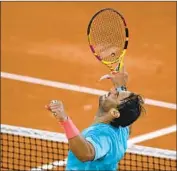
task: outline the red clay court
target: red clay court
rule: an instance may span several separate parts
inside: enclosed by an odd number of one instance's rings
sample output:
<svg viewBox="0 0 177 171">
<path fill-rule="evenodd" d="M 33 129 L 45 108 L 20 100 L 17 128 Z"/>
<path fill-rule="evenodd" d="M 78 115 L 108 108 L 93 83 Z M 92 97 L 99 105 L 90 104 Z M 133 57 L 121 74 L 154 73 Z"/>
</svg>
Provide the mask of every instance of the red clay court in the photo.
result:
<svg viewBox="0 0 177 171">
<path fill-rule="evenodd" d="M 109 7 L 116 9 L 123 13 L 128 25 L 130 33 L 130 41 L 125 60 L 126 68 L 129 74 L 129 78 L 128 89 L 142 94 L 147 100 L 146 109 L 148 113 L 137 122 L 133 128 L 133 132 L 131 138 L 161 130 L 160 134 L 151 139 L 146 137 L 145 140 L 137 141 L 137 144 L 147 146 L 172 150 L 176 150 L 176 129 L 174 128 L 176 124 L 176 2 L 2 2 L 1 7 L 1 97 L 2 101 L 1 106 L 1 123 L 4 124 L 37 129 L 58 132 L 62 132 L 59 126 L 49 112 L 45 110 L 44 106 L 52 99 L 59 99 L 63 100 L 68 114 L 80 130 L 86 128 L 92 121 L 97 109 L 98 103 L 98 95 L 103 92 L 98 90 L 107 91 L 112 86 L 109 80 L 98 82 L 99 77 L 108 72 L 108 69 L 97 60 L 91 53 L 87 42 L 86 31 L 88 23 L 93 14 L 102 8 Z M 39 84 L 37 82 L 36 78 L 41 80 Z M 164 133 L 167 127 L 170 130 Z"/>
</svg>

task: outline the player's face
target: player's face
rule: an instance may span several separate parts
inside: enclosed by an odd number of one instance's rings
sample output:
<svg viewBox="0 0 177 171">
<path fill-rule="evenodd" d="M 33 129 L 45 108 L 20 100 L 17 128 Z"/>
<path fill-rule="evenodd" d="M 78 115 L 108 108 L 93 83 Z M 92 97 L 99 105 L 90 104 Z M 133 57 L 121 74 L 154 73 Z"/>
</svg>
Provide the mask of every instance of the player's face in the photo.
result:
<svg viewBox="0 0 177 171">
<path fill-rule="evenodd" d="M 100 108 L 101 107 L 103 108 L 105 112 L 109 111 L 111 108 L 115 108 L 122 103 L 122 100 L 130 96 L 131 92 L 127 91 L 124 91 L 118 92 L 114 89 L 111 89 L 108 93 L 102 96 L 100 96 L 99 101 Z"/>
</svg>

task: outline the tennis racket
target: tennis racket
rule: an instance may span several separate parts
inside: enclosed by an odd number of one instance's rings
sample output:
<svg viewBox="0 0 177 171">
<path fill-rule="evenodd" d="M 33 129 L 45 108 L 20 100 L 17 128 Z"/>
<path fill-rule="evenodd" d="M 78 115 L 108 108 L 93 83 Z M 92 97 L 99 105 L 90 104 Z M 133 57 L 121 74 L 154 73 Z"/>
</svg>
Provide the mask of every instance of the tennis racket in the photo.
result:
<svg viewBox="0 0 177 171">
<path fill-rule="evenodd" d="M 113 74 L 121 71 L 124 64 L 124 58 L 128 45 L 129 34 L 127 25 L 124 18 L 120 13 L 115 10 L 111 8 L 106 8 L 97 12 L 91 19 L 88 25 L 87 32 L 88 40 L 90 48 L 95 57 L 109 68 L 109 69 Z"/>
</svg>

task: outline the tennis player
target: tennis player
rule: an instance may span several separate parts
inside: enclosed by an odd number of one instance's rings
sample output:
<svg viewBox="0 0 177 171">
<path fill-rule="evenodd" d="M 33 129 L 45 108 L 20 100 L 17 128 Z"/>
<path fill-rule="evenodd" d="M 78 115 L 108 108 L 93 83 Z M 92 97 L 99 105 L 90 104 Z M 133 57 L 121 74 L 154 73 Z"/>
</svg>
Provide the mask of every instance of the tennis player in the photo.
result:
<svg viewBox="0 0 177 171">
<path fill-rule="evenodd" d="M 82 132 L 79 131 L 77 127 L 72 121 L 72 120 L 65 112 L 64 107 L 61 101 L 54 100 L 49 104 L 47 108 L 52 112 L 60 124 L 63 128 L 68 139 L 69 145 L 69 150 L 67 163 L 66 170 L 69 171 L 92 171 L 96 171 L 105 170 L 114 171 L 118 169 L 118 163 L 123 157 L 126 151 L 127 147 L 127 141 L 129 137 L 129 127 L 138 119 L 141 114 L 143 107 L 143 100 L 140 95 L 127 91 L 123 91 L 122 86 L 126 86 L 127 78 L 128 74 L 123 72 L 115 75 L 109 75 L 113 83 L 116 88 L 111 89 L 108 94 L 99 97 L 99 104 L 98 111 L 93 122 L 90 127 L 89 127 Z"/>
</svg>

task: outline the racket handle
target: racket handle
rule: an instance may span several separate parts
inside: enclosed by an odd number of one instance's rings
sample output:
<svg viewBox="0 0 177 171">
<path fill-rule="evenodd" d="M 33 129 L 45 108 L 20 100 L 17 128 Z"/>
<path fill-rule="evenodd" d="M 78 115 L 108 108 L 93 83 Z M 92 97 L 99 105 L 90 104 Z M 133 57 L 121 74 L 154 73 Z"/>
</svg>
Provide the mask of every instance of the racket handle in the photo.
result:
<svg viewBox="0 0 177 171">
<path fill-rule="evenodd" d="M 124 72 L 123 66 L 124 66 L 123 60 L 121 60 L 119 64 L 117 70 L 118 68 L 118 72 Z"/>
<path fill-rule="evenodd" d="M 120 70 L 120 62 L 117 67 L 116 66 L 115 71 L 119 72 Z"/>
</svg>

